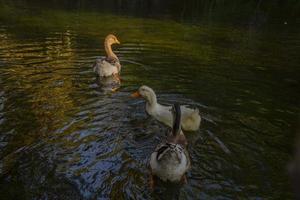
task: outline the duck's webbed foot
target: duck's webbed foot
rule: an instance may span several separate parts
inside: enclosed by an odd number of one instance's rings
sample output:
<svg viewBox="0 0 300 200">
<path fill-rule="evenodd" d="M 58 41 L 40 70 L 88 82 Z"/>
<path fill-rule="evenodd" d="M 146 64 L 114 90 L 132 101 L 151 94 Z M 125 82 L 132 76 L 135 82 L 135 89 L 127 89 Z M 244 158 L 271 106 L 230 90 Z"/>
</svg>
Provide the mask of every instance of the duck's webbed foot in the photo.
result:
<svg viewBox="0 0 300 200">
<path fill-rule="evenodd" d="M 114 93 L 115 92 L 118 92 L 116 91 L 120 88 L 115 87 L 117 88 L 113 88 L 110 90 Z"/>
<path fill-rule="evenodd" d="M 153 191 L 155 186 L 155 179 L 152 173 L 150 175 L 149 182 L 149 186 L 151 191 Z"/>
<path fill-rule="evenodd" d="M 121 78 L 119 74 L 113 74 L 114 78 L 119 82 L 117 83 L 121 83 Z"/>
<path fill-rule="evenodd" d="M 181 182 L 183 184 L 187 184 L 187 178 L 185 174 L 182 176 L 180 183 Z"/>
</svg>

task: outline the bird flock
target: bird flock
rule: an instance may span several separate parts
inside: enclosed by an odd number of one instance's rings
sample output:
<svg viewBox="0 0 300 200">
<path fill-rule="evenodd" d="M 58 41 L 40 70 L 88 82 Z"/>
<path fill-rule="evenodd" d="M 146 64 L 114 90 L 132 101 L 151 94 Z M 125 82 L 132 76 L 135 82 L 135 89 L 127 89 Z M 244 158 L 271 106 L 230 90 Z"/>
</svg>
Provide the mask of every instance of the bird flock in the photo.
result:
<svg viewBox="0 0 300 200">
<path fill-rule="evenodd" d="M 200 128 L 201 118 L 198 109 L 189 107 L 185 105 L 180 105 L 176 103 L 172 106 L 168 106 L 159 104 L 155 93 L 153 89 L 147 86 L 143 85 L 135 92 L 130 96 L 136 98 L 142 97 L 146 102 L 146 112 L 151 116 L 160 122 L 171 128 L 171 131 L 166 133 L 167 137 L 160 142 L 150 156 L 150 163 L 149 161 L 151 175 L 149 180 L 150 188 L 153 189 L 155 185 L 155 180 L 158 178 L 163 181 L 168 182 L 182 183 L 183 184 L 187 182 L 186 173 L 191 168 L 191 163 L 187 147 L 188 143 L 183 131 L 196 131 Z M 103 87 L 109 85 L 112 92 L 116 91 L 121 82 L 120 74 L 121 70 L 121 65 L 119 59 L 112 49 L 112 45 L 116 44 L 120 44 L 120 42 L 114 34 L 108 34 L 104 41 L 104 48 L 107 56 L 96 59 L 93 69 L 99 78 Z"/>
</svg>

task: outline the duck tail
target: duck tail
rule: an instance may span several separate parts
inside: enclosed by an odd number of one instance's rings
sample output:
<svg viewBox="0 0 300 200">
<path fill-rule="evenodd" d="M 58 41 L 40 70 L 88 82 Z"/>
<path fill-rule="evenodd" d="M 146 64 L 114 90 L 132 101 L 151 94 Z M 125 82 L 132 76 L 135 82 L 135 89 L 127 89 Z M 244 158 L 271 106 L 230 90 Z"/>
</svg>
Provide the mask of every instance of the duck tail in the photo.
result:
<svg viewBox="0 0 300 200">
<path fill-rule="evenodd" d="M 176 103 L 176 105 L 175 103 L 172 110 L 173 112 L 173 126 L 172 133 L 174 136 L 178 135 L 181 131 L 181 112 L 180 105 Z"/>
</svg>

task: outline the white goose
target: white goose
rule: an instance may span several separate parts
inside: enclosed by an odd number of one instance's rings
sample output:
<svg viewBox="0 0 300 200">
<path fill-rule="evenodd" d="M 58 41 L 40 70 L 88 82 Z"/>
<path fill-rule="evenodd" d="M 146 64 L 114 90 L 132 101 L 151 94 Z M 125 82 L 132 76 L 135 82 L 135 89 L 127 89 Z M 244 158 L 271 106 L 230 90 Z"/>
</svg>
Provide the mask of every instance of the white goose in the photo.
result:
<svg viewBox="0 0 300 200">
<path fill-rule="evenodd" d="M 96 60 L 95 64 L 93 66 L 95 72 L 101 77 L 117 76 L 117 78 L 120 72 L 121 68 L 121 66 L 118 58 L 116 55 L 112 50 L 111 46 L 114 44 L 120 44 L 119 40 L 114 35 L 110 34 L 106 36 L 104 43 L 105 51 L 107 55 L 103 58 L 97 59 Z"/>
<path fill-rule="evenodd" d="M 172 127 L 173 123 L 173 118 L 172 114 L 170 110 L 172 106 L 165 106 L 158 103 L 157 100 L 155 92 L 149 87 L 147 86 L 141 86 L 138 91 L 137 91 L 130 96 L 135 97 L 143 97 L 146 101 L 146 110 L 148 114 L 154 117 L 154 118 L 170 127 Z M 188 131 L 194 131 L 198 130 L 200 125 L 201 119 L 198 109 L 193 109 L 188 107 L 184 105 L 181 105 L 181 111 L 182 115 L 181 122 L 183 130 Z"/>
</svg>

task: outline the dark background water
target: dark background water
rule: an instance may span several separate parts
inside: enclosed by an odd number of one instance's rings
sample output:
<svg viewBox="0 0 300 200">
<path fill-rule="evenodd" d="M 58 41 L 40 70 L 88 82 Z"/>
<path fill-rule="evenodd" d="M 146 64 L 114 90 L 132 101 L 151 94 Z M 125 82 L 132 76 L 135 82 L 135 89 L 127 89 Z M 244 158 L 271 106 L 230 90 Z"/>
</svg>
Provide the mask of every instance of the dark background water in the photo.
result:
<svg viewBox="0 0 300 200">
<path fill-rule="evenodd" d="M 300 52 L 299 17 L 300 5 L 299 1 L 203 1 L 188 0 L 108 1 L 85 0 L 77 1 L 1 1 L 0 8 L 0 199 L 177 199 L 293 199 L 286 167 L 292 155 L 294 140 L 297 131 L 299 110 Z M 157 91 L 159 101 L 168 104 L 176 102 L 197 106 L 203 118 L 200 131 L 187 134 L 192 162 L 192 168 L 188 175 L 188 183 L 181 188 L 163 183 L 155 192 L 150 192 L 148 186 L 148 158 L 155 147 L 164 137 L 167 128 L 145 114 L 143 100 L 130 99 L 130 93 L 144 83 Z M 122 63 L 122 86 L 118 92 L 111 94 L 104 93 L 99 86 L 91 67 L 96 57 L 104 55 L 103 40 L 108 33 L 116 33 L 122 44 L 114 48 Z"/>
</svg>

